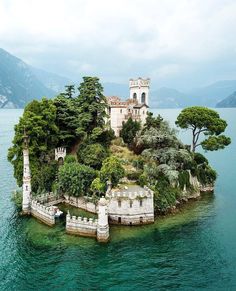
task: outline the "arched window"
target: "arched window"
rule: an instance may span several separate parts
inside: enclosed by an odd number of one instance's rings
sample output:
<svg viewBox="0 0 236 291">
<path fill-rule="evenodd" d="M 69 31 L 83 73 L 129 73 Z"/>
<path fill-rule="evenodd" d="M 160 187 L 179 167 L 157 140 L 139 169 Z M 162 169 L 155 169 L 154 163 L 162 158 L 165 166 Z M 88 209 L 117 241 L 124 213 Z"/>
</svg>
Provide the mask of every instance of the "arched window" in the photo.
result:
<svg viewBox="0 0 236 291">
<path fill-rule="evenodd" d="M 143 92 L 141 96 L 141 103 L 146 103 L 146 94 Z"/>
<path fill-rule="evenodd" d="M 133 93 L 133 100 L 135 100 L 136 102 L 137 98 L 137 94 L 135 93 Z"/>
</svg>

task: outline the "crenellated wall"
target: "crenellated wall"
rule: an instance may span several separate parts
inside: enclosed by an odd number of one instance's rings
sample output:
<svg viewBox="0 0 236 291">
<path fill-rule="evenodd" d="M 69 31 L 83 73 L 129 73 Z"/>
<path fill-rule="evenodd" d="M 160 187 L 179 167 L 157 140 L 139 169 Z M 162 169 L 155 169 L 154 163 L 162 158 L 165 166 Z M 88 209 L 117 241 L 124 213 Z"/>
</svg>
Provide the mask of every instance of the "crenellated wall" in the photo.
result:
<svg viewBox="0 0 236 291">
<path fill-rule="evenodd" d="M 33 216 L 40 220 L 46 224 L 50 226 L 54 225 L 55 223 L 55 214 L 53 208 L 51 207 L 46 206 L 35 200 L 32 200 L 31 203 L 31 212 L 32 216 Z"/>
<path fill-rule="evenodd" d="M 97 231 L 98 221 L 96 218 L 95 220 L 91 218 L 88 219 L 87 217 L 80 217 L 72 216 L 68 213 L 66 217 L 66 231 L 67 233 L 74 234 L 82 236 L 86 236 L 95 237 L 97 236 Z"/>
<path fill-rule="evenodd" d="M 97 207 L 93 202 L 87 200 L 86 198 L 82 197 L 76 197 L 65 195 L 64 196 L 64 202 L 76 207 L 80 208 L 86 211 L 93 213 L 97 213 L 98 208 Z"/>
<path fill-rule="evenodd" d="M 136 225 L 152 223 L 154 222 L 154 213 L 153 196 L 153 192 L 146 187 L 142 191 L 134 192 L 130 192 L 122 191 L 124 192 L 115 191 L 111 191 L 107 193 L 106 198 L 109 199 L 108 208 L 109 218 L 109 222 L 113 224 Z"/>
</svg>

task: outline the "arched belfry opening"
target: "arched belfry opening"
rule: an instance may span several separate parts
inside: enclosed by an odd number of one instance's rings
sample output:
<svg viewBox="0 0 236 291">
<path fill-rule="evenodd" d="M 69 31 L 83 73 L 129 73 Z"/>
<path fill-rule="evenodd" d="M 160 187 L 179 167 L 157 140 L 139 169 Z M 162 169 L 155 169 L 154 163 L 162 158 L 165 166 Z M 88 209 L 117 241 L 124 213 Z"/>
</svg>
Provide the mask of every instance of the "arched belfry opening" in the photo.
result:
<svg viewBox="0 0 236 291">
<path fill-rule="evenodd" d="M 145 103 L 144 104 L 146 103 L 146 95 L 144 91 L 141 96 L 141 103 Z"/>
<path fill-rule="evenodd" d="M 133 93 L 133 100 L 136 101 L 137 101 L 137 93 Z"/>
</svg>

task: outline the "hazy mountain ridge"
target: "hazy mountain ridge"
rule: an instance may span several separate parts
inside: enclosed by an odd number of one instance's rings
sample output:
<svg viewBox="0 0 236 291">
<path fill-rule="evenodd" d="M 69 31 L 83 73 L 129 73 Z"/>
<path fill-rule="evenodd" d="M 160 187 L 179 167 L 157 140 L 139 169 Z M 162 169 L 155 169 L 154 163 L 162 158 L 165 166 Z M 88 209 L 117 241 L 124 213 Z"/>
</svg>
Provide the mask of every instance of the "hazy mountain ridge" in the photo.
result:
<svg viewBox="0 0 236 291">
<path fill-rule="evenodd" d="M 24 107 L 27 103 L 33 99 L 39 99 L 43 96 L 51 97 L 54 96 L 55 92 L 46 87 L 43 83 L 41 83 L 33 73 L 28 65 L 18 58 L 10 54 L 4 50 L 0 48 L 0 108 L 20 108 Z"/>
<path fill-rule="evenodd" d="M 236 90 L 235 92 L 227 97 L 221 101 L 217 103 L 216 107 L 221 108 L 227 108 L 236 107 Z"/>
<path fill-rule="evenodd" d="M 36 68 L 31 67 L 18 58 L 10 54 L 4 50 L 0 48 L 0 108 L 23 108 L 27 103 L 33 99 L 40 99 L 44 96 L 50 98 L 63 91 L 65 85 L 74 83 L 68 78 Z M 236 102 L 232 93 L 236 91 L 236 80 L 222 80 L 214 83 L 208 86 L 197 88 L 184 92 L 172 88 L 162 87 L 155 90 L 155 84 L 151 83 L 150 97 L 149 102 L 149 107 L 166 108 L 181 108 L 194 105 L 212 107 L 223 107 L 236 106 Z M 123 99 L 129 98 L 129 94 L 128 81 L 127 84 L 109 83 L 103 83 L 104 93 L 107 97 L 113 95 L 119 96 Z"/>
<path fill-rule="evenodd" d="M 149 103 L 150 107 L 163 108 L 181 108 L 189 106 L 198 106 L 215 107 L 217 103 L 223 99 L 236 90 L 236 80 L 227 80 L 223 81 L 216 82 L 208 86 L 199 88 L 192 89 L 191 91 L 182 92 L 178 90 L 171 88 L 163 87 L 156 89 L 151 89 L 155 86 L 152 83 L 150 92 Z M 118 84 L 104 83 L 104 91 L 106 96 L 114 95 L 118 95 L 124 99 L 128 98 L 129 94 L 128 89 L 128 85 L 124 84 Z"/>
<path fill-rule="evenodd" d="M 32 67 L 31 66 L 31 70 L 33 73 L 38 79 L 40 81 L 48 88 L 52 90 L 57 93 L 63 92 L 65 88 L 65 85 L 73 84 L 73 83 L 70 79 L 63 76 L 58 75 L 54 73 L 48 72 L 44 70 Z"/>
</svg>

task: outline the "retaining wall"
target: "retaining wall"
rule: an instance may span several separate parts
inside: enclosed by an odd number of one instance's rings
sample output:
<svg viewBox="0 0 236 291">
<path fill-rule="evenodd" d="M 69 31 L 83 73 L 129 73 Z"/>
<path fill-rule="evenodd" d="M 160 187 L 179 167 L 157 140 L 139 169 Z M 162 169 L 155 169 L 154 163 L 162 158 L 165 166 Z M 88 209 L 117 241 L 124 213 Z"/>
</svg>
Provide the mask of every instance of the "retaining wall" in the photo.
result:
<svg viewBox="0 0 236 291">
<path fill-rule="evenodd" d="M 64 195 L 65 199 L 64 198 L 64 202 L 76 207 L 80 208 L 86 211 L 93 213 L 97 213 L 97 207 L 93 202 L 87 201 L 87 199 L 83 197 L 74 197 L 66 195 Z"/>
<path fill-rule="evenodd" d="M 54 225 L 55 223 L 55 218 L 54 211 L 52 208 L 41 204 L 35 200 L 32 200 L 31 205 L 31 212 L 32 216 L 33 216 L 40 220 L 46 224 L 50 226 Z"/>
<path fill-rule="evenodd" d="M 97 235 L 97 229 L 98 221 L 97 219 L 95 220 L 91 218 L 83 217 L 84 218 L 80 217 L 72 216 L 69 214 L 67 214 L 66 219 L 66 232 L 72 234 L 83 236 L 96 237 Z"/>
</svg>

